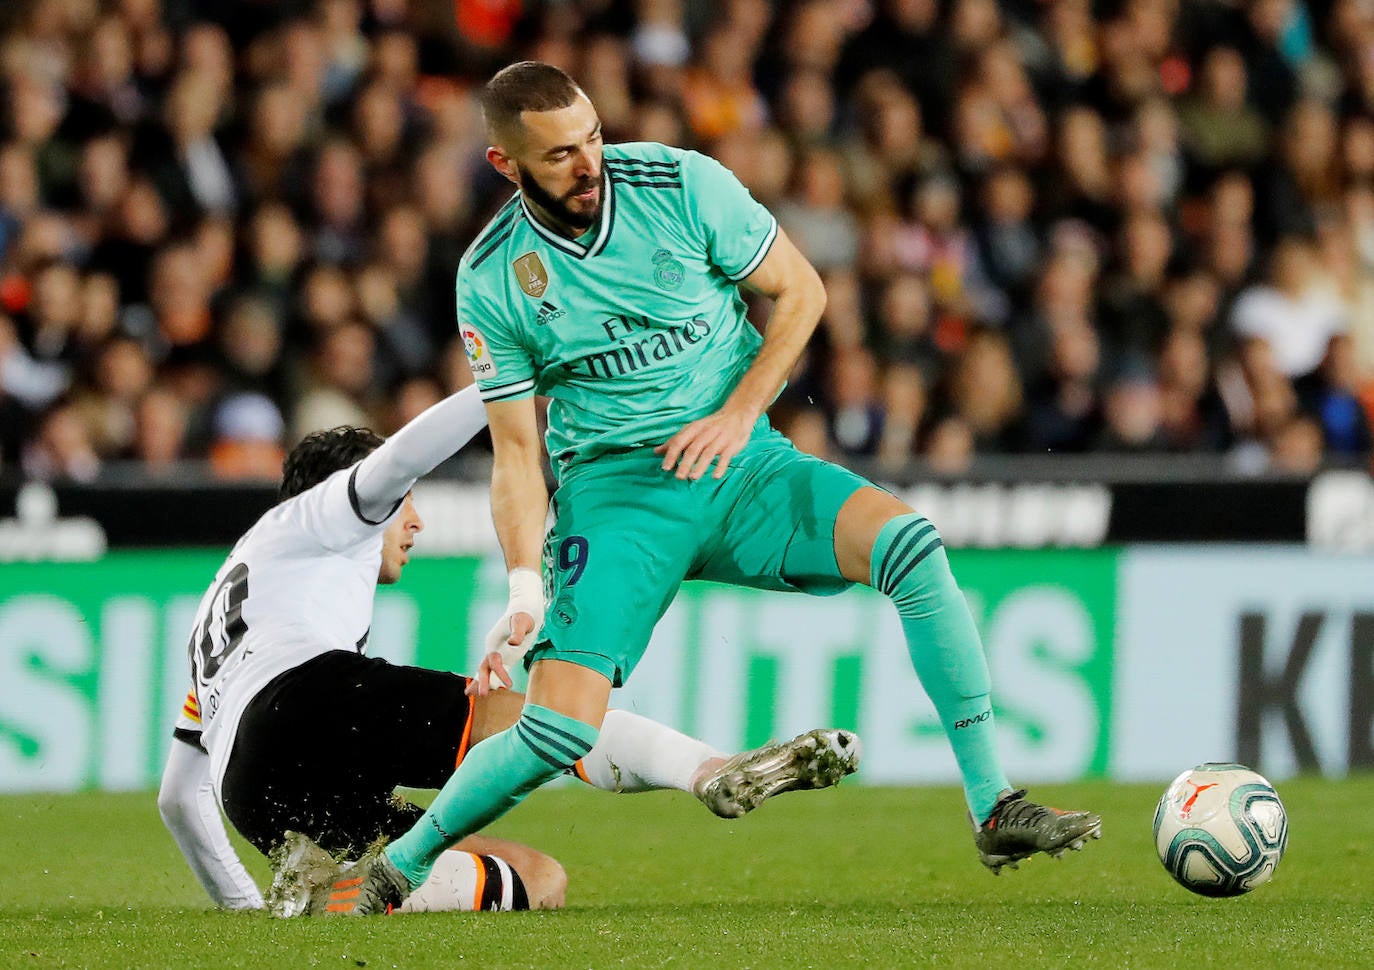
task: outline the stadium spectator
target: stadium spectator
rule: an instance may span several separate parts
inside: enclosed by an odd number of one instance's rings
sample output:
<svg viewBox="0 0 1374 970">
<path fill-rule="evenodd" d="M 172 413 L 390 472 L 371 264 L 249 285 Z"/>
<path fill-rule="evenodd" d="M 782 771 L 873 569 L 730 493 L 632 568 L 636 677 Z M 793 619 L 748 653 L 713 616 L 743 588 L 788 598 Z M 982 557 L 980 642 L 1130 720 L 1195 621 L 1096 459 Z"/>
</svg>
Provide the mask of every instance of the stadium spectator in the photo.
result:
<svg viewBox="0 0 1374 970">
<path fill-rule="evenodd" d="M 942 36 L 938 22 L 940 10 L 936 0 L 880 0 L 869 23 L 846 40 L 833 75 L 841 96 L 847 96 L 868 72 L 884 69 L 896 76 L 931 116 L 932 126 L 937 132 L 945 129 L 956 71 L 953 51 Z"/>
<path fill-rule="evenodd" d="M 1256 222 L 1261 241 L 1268 245 L 1287 235 L 1310 235 L 1316 232 L 1317 209 L 1335 205 L 1340 195 L 1341 158 L 1338 148 L 1336 119 L 1330 109 L 1322 103 L 1309 100 L 1297 104 L 1288 115 L 1281 129 L 1279 164 L 1267 167 L 1256 193 Z"/>
<path fill-rule="evenodd" d="M 21 463 L 22 471 L 27 477 L 41 481 L 68 480 L 87 482 L 94 480 L 100 471 L 101 461 L 91 441 L 84 423 L 71 404 L 60 404 L 45 414 L 39 423 L 37 433 L 25 447 Z"/>
<path fill-rule="evenodd" d="M 926 467 L 937 474 L 951 476 L 965 473 L 972 463 L 975 452 L 975 443 L 971 425 L 961 417 L 952 415 L 944 418 L 934 425 L 930 433 L 925 447 Z"/>
<path fill-rule="evenodd" d="M 709 141 L 731 132 L 756 130 L 762 126 L 767 114 L 766 104 L 754 85 L 750 69 L 752 53 L 745 40 L 725 23 L 714 28 L 703 40 L 700 52 L 700 61 L 687 70 L 681 94 L 692 131 L 698 138 Z"/>
<path fill-rule="evenodd" d="M 1341 134 L 1341 164 L 1343 176 L 1352 185 L 1357 186 L 1374 180 L 1374 117 L 1356 115 L 1345 120 Z"/>
<path fill-rule="evenodd" d="M 280 443 L 283 439 L 284 426 L 283 417 L 269 398 L 254 392 L 238 392 L 225 397 L 214 410 L 213 422 L 214 436 L 209 455 L 212 472 L 218 478 L 229 480 L 275 481 L 280 478 L 284 451 Z"/>
<path fill-rule="evenodd" d="M 239 283 L 271 301 L 278 313 L 285 312 L 290 303 L 304 249 L 304 239 L 299 225 L 288 208 L 280 202 L 271 202 L 259 207 L 248 221 L 242 240 L 245 258 L 239 272 Z"/>
<path fill-rule="evenodd" d="M 1259 111 L 1246 101 L 1248 79 L 1244 60 L 1234 48 L 1218 46 L 1207 54 L 1201 66 L 1200 91 L 1186 100 L 1180 108 L 1185 144 L 1202 177 L 1230 167 L 1249 167 L 1258 163 L 1267 151 L 1268 126 Z"/>
<path fill-rule="evenodd" d="M 1308 240 L 1297 236 L 1287 236 L 1279 241 L 1273 253 L 1268 283 L 1253 286 L 1241 294 L 1232 311 L 1232 326 L 1240 338 L 1250 344 L 1263 343 L 1268 353 L 1246 355 L 1251 367 L 1271 367 L 1279 374 L 1296 382 L 1312 382 L 1320 379 L 1317 373 L 1328 355 L 1332 342 L 1346 331 L 1345 313 L 1338 300 L 1319 282 L 1315 248 Z"/>
<path fill-rule="evenodd" d="M 231 213 L 237 208 L 239 192 L 230 162 L 215 133 L 223 105 L 224 92 L 216 79 L 205 73 L 184 72 L 178 75 L 166 97 L 164 109 L 164 128 L 157 131 L 154 143 L 143 147 L 141 164 L 152 174 L 159 191 L 180 221 L 200 213 Z"/>
<path fill-rule="evenodd" d="M 255 392 L 266 396 L 280 407 L 285 404 L 289 395 L 287 373 L 282 357 L 282 330 L 275 307 L 269 300 L 251 291 L 234 299 L 227 309 L 217 348 L 226 388 L 233 391 Z"/>
<path fill-rule="evenodd" d="M 1119 266 L 1102 284 L 1098 324 L 1113 356 L 1132 354 L 1146 356 L 1157 351 L 1170 324 L 1164 304 L 1163 290 L 1172 250 L 1172 239 L 1169 226 L 1157 209 L 1131 215 L 1119 231 Z"/>
<path fill-rule="evenodd" d="M 1279 473 L 1306 476 L 1313 474 L 1320 465 L 1324 445 L 1320 425 L 1312 417 L 1297 415 L 1288 420 L 1275 432 L 1270 453 L 1270 467 Z"/>
<path fill-rule="evenodd" d="M 880 467 L 890 472 L 904 469 L 914 458 L 917 438 L 926 414 L 928 395 L 926 380 L 919 367 L 909 364 L 891 364 L 882 375 L 880 392 L 883 415 L 882 427 L 876 454 Z"/>
<path fill-rule="evenodd" d="M 140 342 L 128 337 L 114 337 L 98 350 L 89 365 L 91 372 L 89 384 L 74 394 L 73 405 L 87 426 L 89 438 L 98 454 L 105 459 L 119 458 L 132 448 L 135 437 L 136 412 L 139 400 L 153 382 L 154 367 Z"/>
<path fill-rule="evenodd" d="M 1096 329 L 1082 325 L 1065 325 L 1053 329 L 1050 334 L 1049 366 L 1046 373 L 1027 393 L 1026 433 L 1028 448 L 1038 452 L 1085 452 L 1098 437 L 1101 409 L 1098 385 L 1102 362 L 1101 344 Z"/>
<path fill-rule="evenodd" d="M 189 419 L 188 409 L 178 396 L 167 387 L 154 386 L 147 391 L 137 404 L 132 455 L 144 468 L 151 476 L 174 476 L 179 463 L 189 457 L 186 438 Z"/>
<path fill-rule="evenodd" d="M 130 126 L 140 121 L 148 111 L 148 98 L 136 79 L 132 31 L 128 20 L 116 13 L 109 13 L 99 19 L 87 38 L 83 56 L 75 67 L 70 87 L 73 97 L 70 111 L 76 114 L 78 121 L 84 116 L 89 119 L 81 126 L 93 130 L 102 127 Z"/>
<path fill-rule="evenodd" d="M 313 430 L 348 424 L 365 427 L 375 423 L 371 419 L 373 388 L 373 358 L 377 344 L 373 331 L 358 321 L 348 321 L 324 333 L 320 338 L 306 382 L 290 421 L 292 439 L 297 441 Z"/>
<path fill-rule="evenodd" d="M 1122 364 L 1118 372 L 1107 383 L 1102 396 L 1102 428 L 1093 445 L 1096 450 L 1127 454 L 1145 454 L 1166 450 L 1168 441 L 1163 428 L 1162 393 L 1156 376 L 1148 364 L 1138 361 L 1130 361 Z"/>
<path fill-rule="evenodd" d="M 784 229 L 796 239 L 798 246 L 821 271 L 851 267 L 856 261 L 858 249 L 858 222 L 846 204 L 845 180 L 840 156 L 830 148 L 814 147 L 801 154 L 795 168 L 793 190 L 778 207 L 777 218 Z"/>
<path fill-rule="evenodd" d="M 879 393 L 877 366 L 872 354 L 864 349 L 858 348 L 846 353 L 834 355 L 830 360 L 832 396 L 830 419 L 830 435 L 838 455 L 852 457 L 867 457 L 875 454 L 884 432 L 885 416 Z"/>
<path fill-rule="evenodd" d="M 336 264 L 359 260 L 364 254 L 366 211 L 364 161 L 360 151 L 349 141 L 338 135 L 322 145 L 314 161 L 310 185 L 310 221 L 316 226 L 310 249 L 315 258 Z"/>
<path fill-rule="evenodd" d="M 0 398 L 7 400 L 21 408 L 36 410 L 46 407 L 65 391 L 70 382 L 70 369 L 60 362 L 35 360 L 21 341 L 18 329 L 10 317 L 0 314 Z"/>
<path fill-rule="evenodd" d="M 995 331 L 983 330 L 973 334 L 956 362 L 950 379 L 950 403 L 955 414 L 966 422 L 979 451 L 1005 452 L 1018 450 L 1023 404 L 1023 391 L 1006 338 Z"/>
<path fill-rule="evenodd" d="M 85 226 L 83 235 L 96 239 L 107 230 L 110 220 L 114 218 L 121 200 L 129 184 L 130 174 L 127 139 L 117 131 L 111 131 L 89 138 L 82 147 L 77 178 L 77 189 L 80 207 L 77 217 Z"/>
<path fill-rule="evenodd" d="M 295 98 L 290 87 L 284 81 L 277 80 L 264 83 L 258 90 L 244 121 L 248 130 L 238 152 L 238 166 L 244 185 L 245 195 L 252 200 L 263 202 L 275 197 L 297 198 L 303 194 L 299 184 L 303 178 L 303 157 L 308 136 L 308 115 L 305 104 Z"/>
<path fill-rule="evenodd" d="M 362 316 L 372 328 L 377 337 L 377 349 L 374 362 L 375 379 L 380 386 L 389 386 L 399 383 L 400 379 L 422 372 L 433 358 L 434 353 L 424 323 L 424 316 L 407 302 L 394 269 L 387 263 L 373 261 L 362 267 L 355 276 L 354 287 Z"/>
<path fill-rule="evenodd" d="M 391 408 L 383 425 L 390 433 L 394 433 L 429 407 L 439 403 L 445 396 L 444 387 L 435 379 L 428 376 L 418 376 L 403 382 L 394 395 Z"/>
<path fill-rule="evenodd" d="M 990 283 L 1004 293 L 1015 303 L 1023 300 L 1043 257 L 1043 248 L 1039 233 L 1032 220 L 1036 199 L 1035 189 L 1026 171 L 1015 166 L 1003 166 L 989 173 L 981 187 L 981 219 L 976 234 L 979 260 L 985 269 Z"/>
<path fill-rule="evenodd" d="M 846 165 L 852 190 L 862 211 L 873 213 L 891 205 L 904 185 L 949 167 L 947 150 L 925 132 L 921 105 L 891 72 L 871 71 L 855 91 L 854 109 L 858 117 L 858 136 L 846 139 Z"/>
<path fill-rule="evenodd" d="M 91 267 L 115 275 L 122 305 L 126 307 L 138 305 L 147 299 L 150 270 L 157 248 L 168 237 L 170 218 L 166 205 L 147 176 L 138 175 L 131 178 L 99 241 L 93 246 L 89 261 Z"/>
<path fill-rule="evenodd" d="M 1160 430 L 1169 450 L 1180 452 L 1219 452 L 1229 445 L 1229 430 L 1226 412 L 1219 396 L 1211 383 L 1207 346 L 1201 330 L 1176 325 L 1166 339 L 1159 355 L 1160 403 Z"/>
<path fill-rule="evenodd" d="M 296 326 L 298 340 L 311 342 L 348 321 L 355 311 L 356 297 L 346 272 L 337 264 L 322 262 L 309 267 L 304 271 L 299 288 Z"/>
</svg>

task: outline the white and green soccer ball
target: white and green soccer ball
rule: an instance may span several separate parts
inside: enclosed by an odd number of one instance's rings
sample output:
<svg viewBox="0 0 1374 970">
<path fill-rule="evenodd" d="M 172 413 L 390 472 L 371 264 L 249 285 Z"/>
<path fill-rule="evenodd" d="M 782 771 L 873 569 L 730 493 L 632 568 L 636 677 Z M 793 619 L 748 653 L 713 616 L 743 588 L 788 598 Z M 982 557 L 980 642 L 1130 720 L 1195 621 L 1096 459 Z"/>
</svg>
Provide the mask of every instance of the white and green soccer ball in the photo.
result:
<svg viewBox="0 0 1374 970">
<path fill-rule="evenodd" d="M 1276 791 L 1264 777 L 1239 764 L 1205 763 L 1182 773 L 1172 782 L 1159 801 L 1154 818 L 1154 836 L 1160 860 L 1175 880 L 1192 892 L 1211 897 L 1239 896 L 1270 880 L 1285 851 L 1288 832 L 1286 812 Z"/>
</svg>

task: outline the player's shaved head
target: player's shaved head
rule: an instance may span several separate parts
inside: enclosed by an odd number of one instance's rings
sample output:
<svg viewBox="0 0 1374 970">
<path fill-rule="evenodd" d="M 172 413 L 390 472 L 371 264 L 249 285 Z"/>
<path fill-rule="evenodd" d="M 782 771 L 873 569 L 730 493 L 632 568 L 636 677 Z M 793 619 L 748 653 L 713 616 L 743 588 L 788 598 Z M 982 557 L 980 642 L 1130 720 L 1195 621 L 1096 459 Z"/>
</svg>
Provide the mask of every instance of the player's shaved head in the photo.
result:
<svg viewBox="0 0 1374 970">
<path fill-rule="evenodd" d="M 569 106 L 585 95 L 573 79 L 557 67 L 537 61 L 522 61 L 507 66 L 492 77 L 483 90 L 481 103 L 489 137 L 495 143 L 510 143 L 512 139 L 518 139 L 522 130 L 522 113 L 552 111 Z"/>
<path fill-rule="evenodd" d="M 369 454 L 384 442 L 383 438 L 370 429 L 350 426 L 339 426 L 331 429 L 313 432 L 300 441 L 287 456 L 283 464 L 283 474 L 278 493 L 279 502 L 295 496 L 323 481 L 336 471 L 349 467 Z"/>
</svg>

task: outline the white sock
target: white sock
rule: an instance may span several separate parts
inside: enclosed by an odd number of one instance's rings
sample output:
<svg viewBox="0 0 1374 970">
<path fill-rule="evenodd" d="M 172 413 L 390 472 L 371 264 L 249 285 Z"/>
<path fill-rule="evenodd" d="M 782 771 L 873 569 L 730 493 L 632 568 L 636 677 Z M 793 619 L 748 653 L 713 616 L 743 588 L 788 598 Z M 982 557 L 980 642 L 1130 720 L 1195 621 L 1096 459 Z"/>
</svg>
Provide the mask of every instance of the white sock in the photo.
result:
<svg viewBox="0 0 1374 970">
<path fill-rule="evenodd" d="M 629 712 L 614 709 L 607 712 L 596 744 L 579 764 L 579 775 L 590 784 L 603 790 L 615 792 L 638 792 L 661 789 L 673 789 L 690 792 L 690 781 L 697 768 L 707 759 L 725 755 L 709 745 L 649 719 Z"/>
</svg>

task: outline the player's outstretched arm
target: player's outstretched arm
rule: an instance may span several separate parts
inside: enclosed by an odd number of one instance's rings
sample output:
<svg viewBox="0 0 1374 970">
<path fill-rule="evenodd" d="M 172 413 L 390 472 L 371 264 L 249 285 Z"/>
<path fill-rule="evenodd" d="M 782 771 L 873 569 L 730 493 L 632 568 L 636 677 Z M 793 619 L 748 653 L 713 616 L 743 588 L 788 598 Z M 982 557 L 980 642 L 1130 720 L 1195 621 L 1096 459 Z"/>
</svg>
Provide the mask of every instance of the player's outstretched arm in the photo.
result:
<svg viewBox="0 0 1374 970">
<path fill-rule="evenodd" d="M 378 521 L 389 517 L 397 502 L 413 487 L 414 482 L 465 446 L 486 425 L 486 414 L 477 388 L 473 386 L 461 390 L 427 409 L 409 422 L 360 463 L 354 480 L 360 514 Z"/>
<path fill-rule="evenodd" d="M 533 397 L 486 404 L 494 452 L 491 503 L 494 524 L 512 580 L 512 604 L 501 621 L 509 629 L 504 645 L 494 650 L 491 642 L 468 692 L 482 697 L 490 690 L 493 677 L 508 687 L 512 685 L 506 666 L 518 659 L 532 643 L 542 619 L 521 608 L 521 598 L 515 595 L 523 577 L 539 575 L 544 527 L 548 506 L 548 494 L 543 473 L 541 446 Z"/>
<path fill-rule="evenodd" d="M 722 477 L 732 458 L 743 448 L 757 420 L 777 396 L 812 335 L 826 305 L 825 287 L 816 271 L 780 228 L 770 250 L 756 269 L 741 283 L 776 300 L 759 354 L 719 411 L 689 424 L 656 450 L 664 458 L 662 466 L 665 471 L 675 470 L 678 479 L 699 479 L 717 458 L 714 478 Z"/>
<path fill-rule="evenodd" d="M 260 909 L 265 904 L 258 888 L 246 870 L 230 842 L 214 796 L 209 755 L 194 744 L 177 738 L 173 742 L 158 794 L 158 806 L 161 817 L 200 883 L 218 906 L 228 909 Z"/>
</svg>

